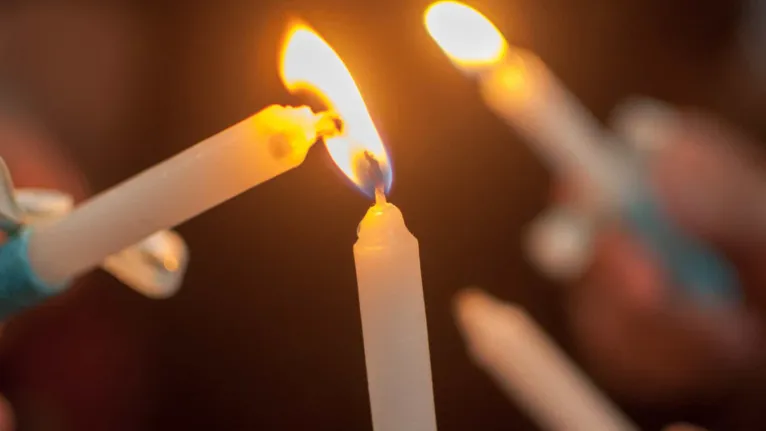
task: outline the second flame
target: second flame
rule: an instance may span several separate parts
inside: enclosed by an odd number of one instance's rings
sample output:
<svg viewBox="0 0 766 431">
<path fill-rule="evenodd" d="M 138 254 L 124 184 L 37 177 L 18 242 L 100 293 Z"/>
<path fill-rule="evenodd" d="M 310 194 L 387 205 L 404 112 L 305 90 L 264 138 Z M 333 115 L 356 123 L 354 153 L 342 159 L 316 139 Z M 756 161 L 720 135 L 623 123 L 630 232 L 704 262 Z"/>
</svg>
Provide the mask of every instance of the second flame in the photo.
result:
<svg viewBox="0 0 766 431">
<path fill-rule="evenodd" d="M 371 196 L 375 193 L 376 182 L 382 181 L 386 192 L 391 188 L 392 180 L 390 159 L 359 91 L 348 69 L 333 48 L 310 28 L 304 25 L 296 25 L 289 32 L 284 45 L 280 63 L 281 79 L 290 92 L 308 91 L 318 96 L 328 108 L 337 113 L 343 122 L 343 135 L 326 139 L 326 145 L 329 153 L 336 164 L 362 191 Z M 380 172 L 369 172 L 379 168 Z M 370 164 L 372 158 L 376 163 Z"/>
<path fill-rule="evenodd" d="M 463 69 L 471 70 L 494 64 L 502 60 L 508 49 L 505 39 L 494 24 L 478 11 L 466 5 L 456 1 L 440 1 L 431 5 L 426 11 L 424 19 L 426 27 L 430 35 L 453 62 Z"/>
</svg>

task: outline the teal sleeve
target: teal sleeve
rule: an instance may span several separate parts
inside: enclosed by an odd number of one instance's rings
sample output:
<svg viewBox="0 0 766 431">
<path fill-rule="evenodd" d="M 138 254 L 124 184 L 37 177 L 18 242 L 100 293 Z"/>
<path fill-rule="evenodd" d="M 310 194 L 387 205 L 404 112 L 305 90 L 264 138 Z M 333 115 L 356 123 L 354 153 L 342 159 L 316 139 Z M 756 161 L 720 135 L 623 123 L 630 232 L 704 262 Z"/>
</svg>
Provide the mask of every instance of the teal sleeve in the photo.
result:
<svg viewBox="0 0 766 431">
<path fill-rule="evenodd" d="M 28 243 L 30 230 L 26 229 L 10 236 L 7 242 L 0 247 L 0 322 L 16 313 L 39 304 L 48 298 L 64 290 L 66 286 L 55 286 L 46 283 L 37 276 L 31 266 L 28 257 Z"/>
<path fill-rule="evenodd" d="M 709 245 L 683 232 L 667 215 L 649 188 L 645 186 L 633 201 L 625 208 L 624 215 L 634 230 L 665 267 L 676 287 L 686 294 L 704 304 L 713 305 L 727 303 L 737 303 L 741 301 L 741 293 L 736 270 L 726 258 Z"/>
</svg>

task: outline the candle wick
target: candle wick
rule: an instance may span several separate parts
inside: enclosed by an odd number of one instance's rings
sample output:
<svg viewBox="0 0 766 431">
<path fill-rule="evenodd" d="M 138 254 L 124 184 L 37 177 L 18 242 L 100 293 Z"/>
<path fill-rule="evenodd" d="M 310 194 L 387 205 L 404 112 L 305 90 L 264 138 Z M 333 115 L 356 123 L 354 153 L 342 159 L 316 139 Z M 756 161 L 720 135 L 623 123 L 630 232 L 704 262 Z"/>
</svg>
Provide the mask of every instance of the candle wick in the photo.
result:
<svg viewBox="0 0 766 431">
<path fill-rule="evenodd" d="M 375 190 L 375 201 L 376 205 L 385 205 L 387 202 L 386 196 L 384 190 L 384 188 L 381 183 L 381 185 L 377 186 Z"/>
<path fill-rule="evenodd" d="M 369 164 L 368 169 L 368 174 L 374 186 L 376 205 L 382 205 L 387 203 L 385 193 L 385 179 L 379 162 L 371 152 L 365 150 L 364 157 Z"/>
<path fill-rule="evenodd" d="M 341 135 L 344 130 L 344 123 L 341 117 L 337 113 L 329 111 L 325 111 L 317 114 L 318 118 L 316 128 L 318 138 L 319 137 L 327 138 Z"/>
</svg>

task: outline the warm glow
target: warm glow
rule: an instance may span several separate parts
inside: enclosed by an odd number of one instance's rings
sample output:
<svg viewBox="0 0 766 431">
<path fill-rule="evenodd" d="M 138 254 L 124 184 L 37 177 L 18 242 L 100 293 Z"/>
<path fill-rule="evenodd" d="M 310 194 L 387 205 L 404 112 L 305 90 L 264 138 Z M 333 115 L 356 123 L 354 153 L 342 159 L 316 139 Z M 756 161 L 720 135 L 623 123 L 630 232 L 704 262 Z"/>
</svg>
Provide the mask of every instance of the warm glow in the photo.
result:
<svg viewBox="0 0 766 431">
<path fill-rule="evenodd" d="M 304 25 L 296 25 L 290 31 L 286 39 L 281 59 L 281 76 L 285 85 L 291 92 L 308 91 L 320 97 L 327 107 L 337 113 L 343 121 L 343 132 L 341 136 L 326 139 L 327 148 L 335 163 L 355 184 L 368 194 L 373 195 L 375 184 L 370 184 L 366 161 L 371 155 L 379 164 L 386 190 L 390 188 L 392 180 L 390 161 L 385 148 L 358 89 L 348 69 L 335 51 L 315 32 Z"/>
<path fill-rule="evenodd" d="M 453 1 L 443 1 L 432 4 L 425 12 L 425 25 L 430 35 L 453 62 L 464 69 L 474 69 L 496 63 L 503 58 L 507 49 L 507 43 L 498 29 L 484 16 L 474 9 L 464 4 Z"/>
</svg>

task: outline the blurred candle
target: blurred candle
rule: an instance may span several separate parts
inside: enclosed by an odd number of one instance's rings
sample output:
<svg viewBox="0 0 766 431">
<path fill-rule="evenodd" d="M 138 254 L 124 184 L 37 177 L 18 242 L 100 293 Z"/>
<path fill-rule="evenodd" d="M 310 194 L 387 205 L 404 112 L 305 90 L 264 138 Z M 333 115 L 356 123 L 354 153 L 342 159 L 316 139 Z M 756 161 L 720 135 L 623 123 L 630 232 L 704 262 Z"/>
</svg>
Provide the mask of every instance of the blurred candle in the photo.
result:
<svg viewBox="0 0 766 431">
<path fill-rule="evenodd" d="M 375 431 L 436 431 L 436 423 L 425 306 L 421 278 L 418 241 L 407 229 L 400 209 L 386 202 L 385 194 L 392 184 L 391 166 L 386 150 L 350 73 L 336 52 L 312 30 L 304 26 L 295 26 L 290 32 L 284 49 L 282 77 L 287 87 L 296 90 L 308 90 L 319 96 L 344 123 L 343 134 L 325 140 L 328 151 L 336 164 L 363 192 L 376 198 L 376 203 L 370 208 L 358 227 L 358 239 L 353 248 L 356 270 L 373 427 Z"/>
<path fill-rule="evenodd" d="M 34 226 L 29 236 L 28 251 L 31 267 L 39 278 L 50 284 L 61 284 L 99 265 L 105 258 L 147 238 L 155 232 L 177 225 L 301 164 L 315 141 L 322 135 L 336 133 L 336 123 L 327 115 L 316 114 L 308 107 L 286 107 L 274 105 L 196 145 L 172 158 L 87 201 L 68 215 L 54 222 Z"/>
<path fill-rule="evenodd" d="M 508 395 L 513 397 L 545 431 L 638 431 L 637 427 L 607 398 L 590 381 L 566 356 L 524 310 L 516 306 L 502 303 L 479 291 L 470 291 L 462 294 L 457 302 L 457 310 L 459 325 L 474 360 L 490 374 Z"/>
<path fill-rule="evenodd" d="M 737 303 L 741 298 L 736 270 L 724 257 L 706 243 L 688 235 L 666 214 L 662 205 L 656 198 L 644 166 L 628 155 L 626 149 L 613 145 L 615 138 L 603 129 L 598 121 L 552 73 L 540 59 L 530 52 L 509 46 L 499 30 L 483 15 L 466 5 L 455 1 L 440 1 L 430 6 L 425 15 L 425 24 L 431 36 L 450 59 L 462 72 L 478 76 L 483 97 L 489 107 L 522 134 L 557 177 L 579 193 L 580 205 L 591 214 L 619 214 L 665 267 L 675 285 L 702 305 L 715 306 Z"/>
<path fill-rule="evenodd" d="M 568 180 L 577 180 L 584 176 L 589 179 L 580 183 L 597 184 L 604 188 L 616 187 L 622 167 L 614 163 L 604 148 L 607 137 L 598 123 L 551 73 L 542 61 L 531 52 L 508 45 L 501 33 L 487 18 L 468 6 L 455 1 L 441 1 L 431 5 L 425 13 L 425 24 L 431 36 L 456 67 L 467 75 L 478 78 L 483 97 L 487 104 L 498 116 L 507 121 L 531 143 L 532 147 L 557 174 Z"/>
</svg>

